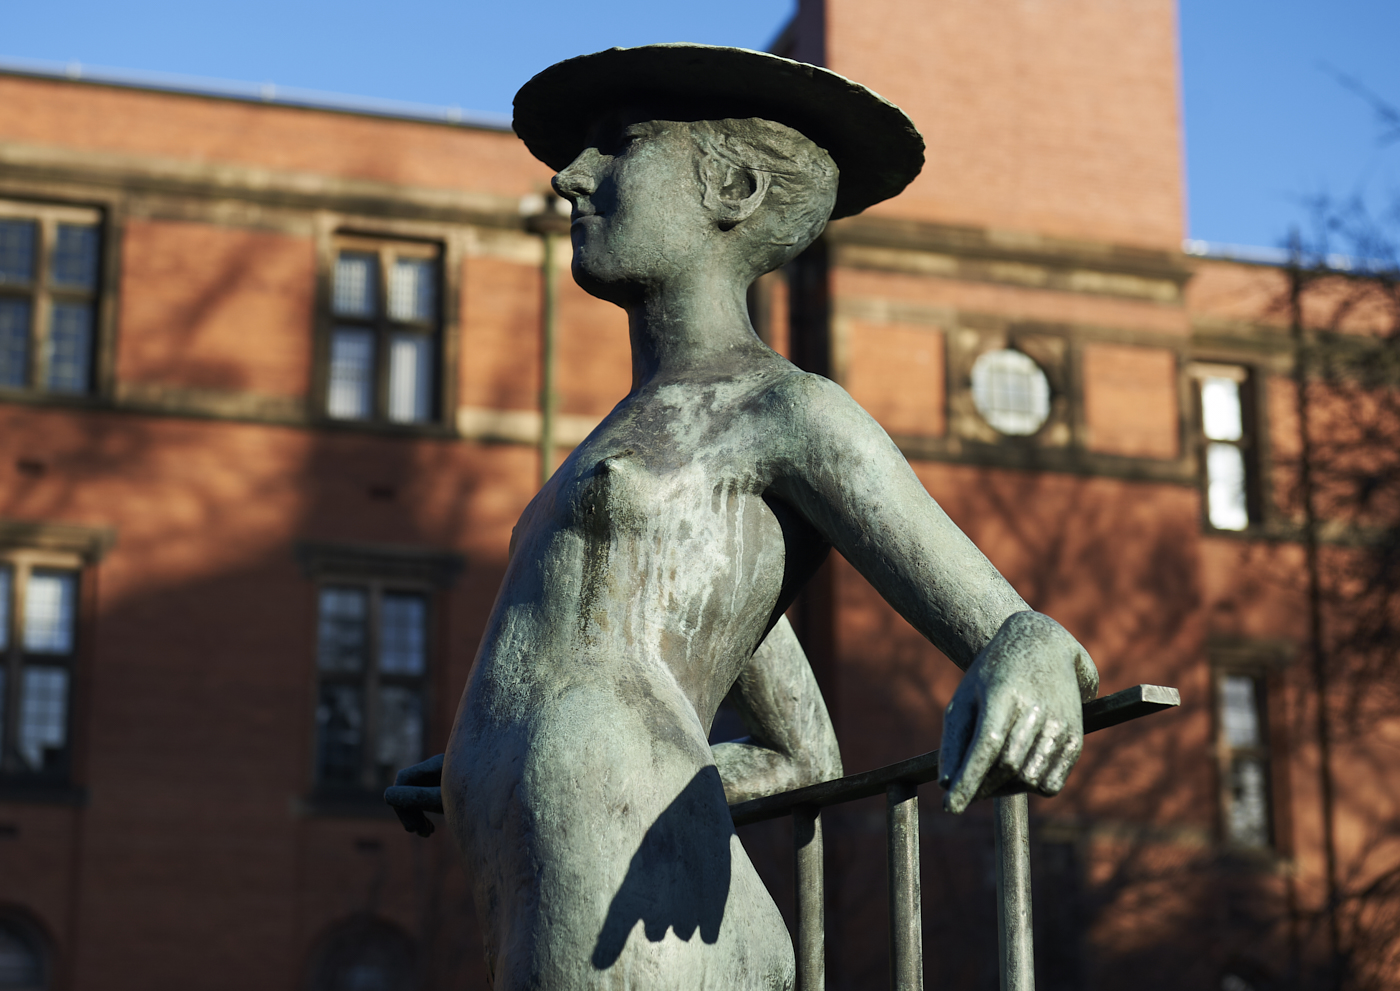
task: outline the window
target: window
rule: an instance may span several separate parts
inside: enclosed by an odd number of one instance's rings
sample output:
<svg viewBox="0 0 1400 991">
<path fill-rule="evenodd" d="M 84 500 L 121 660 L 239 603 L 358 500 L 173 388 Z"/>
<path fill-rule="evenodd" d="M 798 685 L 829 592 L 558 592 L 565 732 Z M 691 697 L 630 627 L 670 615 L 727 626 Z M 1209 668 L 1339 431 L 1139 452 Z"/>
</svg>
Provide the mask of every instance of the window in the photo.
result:
<svg viewBox="0 0 1400 991">
<path fill-rule="evenodd" d="M 7 991 L 41 991 L 48 987 L 46 959 L 43 942 L 36 927 L 16 918 L 0 918 L 0 989 Z"/>
<path fill-rule="evenodd" d="M 1270 787 L 1270 768 L 1267 738 L 1264 679 L 1250 673 L 1226 672 L 1217 677 L 1219 752 L 1221 768 L 1224 835 L 1228 842 L 1236 846 L 1261 849 L 1271 847 L 1273 839 Z"/>
<path fill-rule="evenodd" d="M 389 244 L 342 237 L 337 243 L 330 298 L 331 324 L 327 355 L 326 414 L 336 420 L 418 424 L 437 420 L 439 403 L 437 383 L 440 360 L 440 253 L 434 245 L 406 243 Z"/>
<path fill-rule="evenodd" d="M 316 689 L 313 805 L 334 813 L 362 809 L 361 797 L 372 796 L 375 811 L 386 811 L 378 797 L 400 769 L 423 760 L 428 740 L 428 699 L 431 673 L 433 593 L 451 585 L 465 563 L 455 552 L 435 549 L 305 542 L 296 546 L 296 556 L 315 587 L 316 623 Z"/>
<path fill-rule="evenodd" d="M 77 208 L 44 207 L 0 201 L 0 389 L 20 389 L 84 395 L 93 389 L 100 250 L 100 217 L 97 211 Z"/>
<path fill-rule="evenodd" d="M 370 916 L 361 916 L 339 924 L 323 937 L 312 957 L 308 985 L 310 991 L 406 991 L 420 986 L 417 970 L 417 950 L 413 941 L 398 928 Z"/>
<path fill-rule="evenodd" d="M 69 705 L 76 648 L 79 575 L 74 567 L 56 567 L 46 555 L 18 553 L 0 560 L 0 655 L 5 659 L 0 669 L 0 772 L 7 777 L 66 778 L 69 762 Z"/>
<path fill-rule="evenodd" d="M 1039 431 L 1049 417 L 1051 410 L 1051 388 L 1045 373 L 1032 358 L 1019 350 L 1001 349 L 983 353 L 973 364 L 971 374 L 973 402 L 979 414 L 999 433 L 1014 436 L 1030 436 Z"/>
<path fill-rule="evenodd" d="M 374 585 L 327 584 L 319 588 L 317 665 L 318 675 L 316 778 L 323 788 L 380 790 L 392 784 L 397 771 L 420 761 L 424 755 L 425 704 L 424 693 L 428 650 L 428 602 L 425 592 Z"/>
<path fill-rule="evenodd" d="M 1196 365 L 1192 371 L 1197 384 L 1206 516 L 1211 526 L 1219 530 L 1244 531 L 1257 517 L 1251 462 L 1253 440 L 1247 402 L 1249 377 L 1245 368 L 1226 365 Z"/>
</svg>

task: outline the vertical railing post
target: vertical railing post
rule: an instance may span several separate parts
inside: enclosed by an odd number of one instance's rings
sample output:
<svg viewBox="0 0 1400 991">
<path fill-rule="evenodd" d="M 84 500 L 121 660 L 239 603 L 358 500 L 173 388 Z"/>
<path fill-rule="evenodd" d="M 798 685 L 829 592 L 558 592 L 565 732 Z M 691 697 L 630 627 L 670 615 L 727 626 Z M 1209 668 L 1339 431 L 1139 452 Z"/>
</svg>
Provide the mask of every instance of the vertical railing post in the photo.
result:
<svg viewBox="0 0 1400 991">
<path fill-rule="evenodd" d="M 996 827 L 995 836 L 996 880 L 998 904 L 998 938 L 1000 991 L 1034 991 L 1034 961 L 1030 866 L 1028 797 L 1023 793 L 994 799 Z"/>
<path fill-rule="evenodd" d="M 923 973 L 917 784 L 897 780 L 887 787 L 888 868 L 891 946 L 891 986 L 894 991 L 923 991 Z"/>
<path fill-rule="evenodd" d="M 797 964 L 797 991 L 825 991 L 825 920 L 824 849 L 820 810 L 814 806 L 801 806 L 793 811 L 796 892 Z"/>
</svg>

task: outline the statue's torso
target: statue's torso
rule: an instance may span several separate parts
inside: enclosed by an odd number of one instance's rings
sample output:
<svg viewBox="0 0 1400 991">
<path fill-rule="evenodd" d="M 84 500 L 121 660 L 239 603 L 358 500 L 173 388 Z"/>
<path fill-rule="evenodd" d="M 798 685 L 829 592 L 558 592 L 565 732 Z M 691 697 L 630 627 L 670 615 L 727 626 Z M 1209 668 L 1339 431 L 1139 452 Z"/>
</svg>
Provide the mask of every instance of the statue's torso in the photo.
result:
<svg viewBox="0 0 1400 991">
<path fill-rule="evenodd" d="M 737 379 L 665 388 L 629 396 L 567 460 L 521 516 L 512 542 L 513 552 L 449 743 L 444 792 L 451 826 L 472 866 L 491 955 L 500 967 L 525 969 L 508 984 L 627 987 L 635 983 L 627 974 L 696 973 L 696 966 L 662 965 L 666 956 L 701 954 L 717 988 L 743 986 L 737 974 L 766 975 L 754 986 L 781 987 L 789 983 L 793 958 L 781 920 L 734 836 L 706 737 L 715 707 L 767 631 L 795 577 L 787 546 L 800 523 L 782 505 L 766 501 L 782 430 L 771 388 L 794 369 L 775 356 L 772 364 Z"/>
</svg>

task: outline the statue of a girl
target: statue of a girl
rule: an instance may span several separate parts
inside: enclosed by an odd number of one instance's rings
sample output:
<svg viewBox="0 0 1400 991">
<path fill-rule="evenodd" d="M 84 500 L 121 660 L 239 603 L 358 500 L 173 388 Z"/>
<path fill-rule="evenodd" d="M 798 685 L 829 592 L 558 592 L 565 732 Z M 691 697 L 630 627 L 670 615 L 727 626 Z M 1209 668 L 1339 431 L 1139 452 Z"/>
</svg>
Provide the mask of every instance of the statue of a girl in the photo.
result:
<svg viewBox="0 0 1400 991">
<path fill-rule="evenodd" d="M 1081 703 L 1095 695 L 1097 676 L 1087 653 L 1060 625 L 1031 609 L 930 497 L 882 429 L 834 382 L 800 370 L 758 340 L 746 315 L 746 289 L 755 278 L 790 261 L 820 234 L 830 216 L 848 215 L 900 191 L 922 166 L 922 141 L 903 113 L 871 92 L 828 71 L 760 53 L 697 45 L 608 50 L 552 66 L 517 94 L 515 128 L 532 152 L 559 171 L 553 185 L 572 205 L 573 276 L 584 289 L 627 310 L 632 356 L 632 389 L 526 507 L 511 540 L 511 558 L 456 718 L 441 779 L 446 817 L 474 881 L 490 971 L 497 991 L 603 988 L 790 989 L 795 963 L 786 927 L 734 834 L 726 803 L 839 775 L 841 762 L 824 703 L 783 611 L 833 546 L 903 615 L 967 673 L 949 708 L 942 739 L 947 807 L 959 812 L 975 797 L 1017 784 L 1048 795 L 1060 790 L 1081 749 Z M 711 748 L 706 737 L 717 708 L 730 690 L 753 736 Z"/>
</svg>

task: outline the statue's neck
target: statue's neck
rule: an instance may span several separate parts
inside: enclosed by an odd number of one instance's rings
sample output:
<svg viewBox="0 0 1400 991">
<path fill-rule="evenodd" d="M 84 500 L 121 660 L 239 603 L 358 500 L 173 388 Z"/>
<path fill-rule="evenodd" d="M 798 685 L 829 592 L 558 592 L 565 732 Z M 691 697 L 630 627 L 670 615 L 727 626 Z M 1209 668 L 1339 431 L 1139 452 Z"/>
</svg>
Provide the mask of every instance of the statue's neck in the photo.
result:
<svg viewBox="0 0 1400 991">
<path fill-rule="evenodd" d="M 706 278 L 700 273 L 692 273 L 686 278 L 649 288 L 637 304 L 628 308 L 633 375 L 632 388 L 634 393 L 648 384 L 684 378 L 737 351 L 761 346 L 749 320 L 745 286 L 734 276 Z"/>
</svg>

